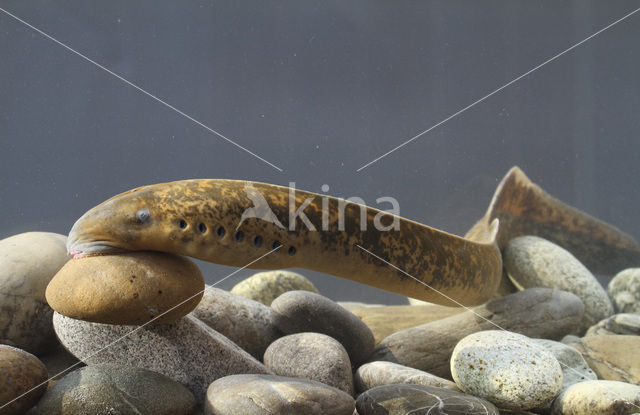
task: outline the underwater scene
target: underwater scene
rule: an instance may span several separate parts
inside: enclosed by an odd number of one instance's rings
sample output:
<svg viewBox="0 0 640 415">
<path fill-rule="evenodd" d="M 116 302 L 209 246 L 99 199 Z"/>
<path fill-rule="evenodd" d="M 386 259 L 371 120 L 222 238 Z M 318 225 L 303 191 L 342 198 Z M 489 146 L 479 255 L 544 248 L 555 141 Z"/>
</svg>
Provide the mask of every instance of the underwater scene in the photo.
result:
<svg viewBox="0 0 640 415">
<path fill-rule="evenodd" d="M 640 76 L 640 4 L 636 1 L 317 1 L 61 2 L 4 0 L 0 10 L 0 415 L 12 414 L 394 414 L 640 414 L 640 163 Z"/>
</svg>

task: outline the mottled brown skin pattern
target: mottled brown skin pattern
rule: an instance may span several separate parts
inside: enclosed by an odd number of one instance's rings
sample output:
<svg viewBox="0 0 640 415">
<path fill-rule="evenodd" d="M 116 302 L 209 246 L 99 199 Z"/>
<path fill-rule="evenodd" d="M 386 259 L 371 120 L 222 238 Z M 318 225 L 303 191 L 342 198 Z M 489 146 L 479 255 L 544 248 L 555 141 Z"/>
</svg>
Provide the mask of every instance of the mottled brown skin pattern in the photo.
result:
<svg viewBox="0 0 640 415">
<path fill-rule="evenodd" d="M 613 226 L 601 221 L 555 199 L 534 183 L 517 167 L 513 167 L 502 180 L 484 217 L 465 236 L 471 239 L 496 218 L 501 222 L 497 238 L 500 248 L 504 248 L 511 238 L 523 235 L 535 235 L 551 241 L 565 248 L 589 268 L 593 273 L 608 275 L 612 275 L 626 268 L 640 266 L 640 249 L 637 242 L 630 236 L 622 232 Z"/>
<path fill-rule="evenodd" d="M 114 197 L 89 211 L 78 220 L 69 235 L 69 250 L 79 249 L 89 253 L 92 249 L 83 249 L 83 245 L 94 243 L 124 250 L 155 250 L 189 256 L 220 264 L 243 267 L 272 250 L 274 241 L 283 246 L 248 267 L 258 269 L 305 268 L 341 277 L 404 295 L 444 305 L 456 305 L 441 293 L 464 305 L 478 305 L 490 299 L 500 281 L 502 269 L 501 255 L 495 241 L 497 226 L 477 240 L 464 239 L 400 217 L 398 230 L 379 231 L 374 225 L 374 219 L 381 211 L 348 202 L 344 208 L 344 231 L 339 230 L 339 198 L 295 190 L 296 209 L 308 198 L 315 198 L 304 212 L 316 229 L 312 231 L 298 218 L 294 231 L 289 231 L 289 188 L 267 184 L 250 182 L 263 196 L 286 230 L 264 220 L 253 218 L 247 219 L 238 230 L 243 232 L 243 241 L 237 241 L 234 234 L 243 212 L 254 205 L 247 195 L 244 181 L 204 179 L 181 181 L 145 186 Z M 358 244 L 421 281 L 415 280 L 357 247 Z M 323 199 L 328 200 L 328 230 L 322 230 Z M 151 218 L 143 224 L 136 217 L 136 211 L 148 208 Z M 361 208 L 366 210 L 367 230 L 360 230 Z M 383 226 L 392 223 L 393 216 L 387 213 L 382 220 Z M 262 244 L 257 248 L 253 242 L 256 236 L 262 237 Z M 219 227 L 225 228 L 224 236 L 220 237 L 217 231 Z M 183 230 L 179 225 L 182 219 L 188 224 Z M 296 250 L 292 256 L 289 251 L 292 246 Z M 202 233 L 199 224 L 207 226 Z"/>
</svg>

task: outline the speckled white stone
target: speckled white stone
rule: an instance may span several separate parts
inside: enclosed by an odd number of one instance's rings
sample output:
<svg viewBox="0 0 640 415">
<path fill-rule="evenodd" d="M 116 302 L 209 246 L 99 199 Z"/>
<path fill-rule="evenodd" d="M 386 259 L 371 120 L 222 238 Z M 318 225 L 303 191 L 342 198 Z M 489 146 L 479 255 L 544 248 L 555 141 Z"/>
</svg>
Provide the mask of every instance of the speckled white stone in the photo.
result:
<svg viewBox="0 0 640 415">
<path fill-rule="evenodd" d="M 640 413 L 640 386 L 622 382 L 603 380 L 593 380 L 575 384 L 563 391 L 553 403 L 551 411 L 551 415 L 609 415 L 632 414 Z"/>
<path fill-rule="evenodd" d="M 629 268 L 618 273 L 608 284 L 607 291 L 613 302 L 618 313 L 640 313 L 640 268 Z"/>
<path fill-rule="evenodd" d="M 510 332 L 497 330 L 476 332 L 464 338 L 456 345 L 451 358 L 451 370 L 453 378 L 459 388 L 465 392 L 488 400 L 500 407 L 509 409 L 524 410 L 541 406 L 549 402 L 561 391 L 563 378 L 559 362 L 552 354 L 525 336 Z"/>
<path fill-rule="evenodd" d="M 542 238 L 534 236 L 523 236 L 512 239 L 507 245 L 503 254 L 503 261 L 510 279 L 520 289 L 535 287 L 546 287 L 564 290 L 576 294 L 583 302 L 585 306 L 585 312 L 582 323 L 579 328 L 580 334 L 599 321 L 613 314 L 613 306 L 605 290 L 587 268 L 569 252 L 563 248 Z"/>
<path fill-rule="evenodd" d="M 0 343 L 20 348 L 34 354 L 39 355 L 53 348 L 56 343 L 55 335 L 51 322 L 53 311 L 45 301 L 45 291 L 49 282 L 58 271 L 69 259 L 66 248 L 66 236 L 47 232 L 29 232 L 16 235 L 0 240 L 0 311 Z"/>
<path fill-rule="evenodd" d="M 204 399 L 207 387 L 216 379 L 233 374 L 246 373 L 271 374 L 266 367 L 230 340 L 191 315 L 187 315 L 174 323 L 144 326 L 134 331 L 139 326 L 124 326 L 85 322 L 54 313 L 53 322 L 56 333 L 61 343 L 77 358 L 88 364 L 112 363 L 139 367 L 160 373 L 187 386 L 201 403 Z"/>
</svg>

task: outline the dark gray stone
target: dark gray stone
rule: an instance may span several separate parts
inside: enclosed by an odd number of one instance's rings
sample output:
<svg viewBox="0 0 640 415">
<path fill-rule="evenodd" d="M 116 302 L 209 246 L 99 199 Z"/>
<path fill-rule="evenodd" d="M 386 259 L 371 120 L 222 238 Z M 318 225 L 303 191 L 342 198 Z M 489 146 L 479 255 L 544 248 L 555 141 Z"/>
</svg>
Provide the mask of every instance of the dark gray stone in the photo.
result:
<svg viewBox="0 0 640 415">
<path fill-rule="evenodd" d="M 407 414 L 416 415 L 485 415 L 499 415 L 498 409 L 488 401 L 450 389 L 439 388 L 420 385 L 401 384 L 379 386 L 368 390 L 359 395 L 356 401 L 356 407 L 359 415 L 403 415 Z"/>
<path fill-rule="evenodd" d="M 150 414 L 159 415 L 191 415 L 196 408 L 196 400 L 192 393 L 182 385 L 161 374 L 140 368 L 109 364 L 100 365 L 84 367 L 67 375 L 48 390 L 38 404 L 37 413 L 43 415 L 109 415 L 113 414 L 128 415 Z"/>
<path fill-rule="evenodd" d="M 351 395 L 354 393 L 353 379 L 350 360 L 344 347 L 336 340 L 329 336 L 318 333 L 299 333 L 280 338 L 268 347 L 264 355 L 264 364 L 277 375 L 308 379 L 320 382 L 337 388 Z"/>
<path fill-rule="evenodd" d="M 195 310 L 191 314 L 233 341 L 257 359 L 261 361 L 267 347 L 274 341 L 282 336 L 282 332 L 274 325 L 277 315 L 271 308 L 259 302 L 213 287 L 208 287 L 205 291 L 202 299 Z"/>
<path fill-rule="evenodd" d="M 280 295 L 270 306 L 278 313 L 277 324 L 282 331 L 289 334 L 305 332 L 315 332 L 325 334 L 339 341 L 346 349 L 354 366 L 367 359 L 371 354 L 375 345 L 373 333 L 366 324 L 355 315 L 331 300 L 321 295 L 305 291 L 290 291 Z"/>
<path fill-rule="evenodd" d="M 317 415 L 352 415 L 354 411 L 354 399 L 346 393 L 340 390 L 321 383 L 309 380 L 270 375 L 236 375 L 218 379 L 208 387 L 205 405 L 205 415 L 237 415 L 294 414 Z"/>
</svg>

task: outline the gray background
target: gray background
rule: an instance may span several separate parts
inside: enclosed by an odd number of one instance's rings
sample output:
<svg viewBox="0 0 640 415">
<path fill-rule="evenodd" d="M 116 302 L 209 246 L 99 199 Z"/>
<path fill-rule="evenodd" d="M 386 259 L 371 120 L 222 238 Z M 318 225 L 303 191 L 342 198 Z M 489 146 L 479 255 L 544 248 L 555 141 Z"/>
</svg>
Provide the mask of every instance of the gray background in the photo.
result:
<svg viewBox="0 0 640 415">
<path fill-rule="evenodd" d="M 119 1 L 99 2 L 1 1 L 0 6 L 284 169 L 278 172 L 0 11 L 0 237 L 33 230 L 66 233 L 81 213 L 116 193 L 145 184 L 196 177 L 246 179 L 286 185 L 294 180 L 298 188 L 319 192 L 322 184 L 329 184 L 332 196 L 359 196 L 374 207 L 377 196 L 394 196 L 399 202 L 403 216 L 461 235 L 484 212 L 497 183 L 512 165 L 518 165 L 536 182 L 557 197 L 640 238 L 638 141 L 640 97 L 640 13 L 636 14 L 359 173 L 356 169 L 639 7 L 639 1 L 594 2 L 590 1 L 299 1 L 261 1 Z M 396 303 L 404 299 L 344 280 L 304 271 L 324 294 L 336 299 Z M 200 262 L 209 283 L 219 280 L 234 269 Z M 254 271 L 243 271 L 219 285 L 227 289 Z"/>
</svg>

